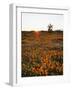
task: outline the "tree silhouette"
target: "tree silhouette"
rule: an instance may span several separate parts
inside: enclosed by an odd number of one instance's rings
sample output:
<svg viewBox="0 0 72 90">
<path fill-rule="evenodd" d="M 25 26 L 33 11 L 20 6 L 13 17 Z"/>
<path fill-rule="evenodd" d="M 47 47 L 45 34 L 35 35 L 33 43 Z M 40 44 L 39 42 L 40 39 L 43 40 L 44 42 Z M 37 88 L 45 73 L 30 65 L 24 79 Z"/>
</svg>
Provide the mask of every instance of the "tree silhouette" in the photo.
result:
<svg viewBox="0 0 72 90">
<path fill-rule="evenodd" d="M 53 29 L 53 25 L 49 24 L 48 27 L 48 31 L 52 31 Z"/>
</svg>

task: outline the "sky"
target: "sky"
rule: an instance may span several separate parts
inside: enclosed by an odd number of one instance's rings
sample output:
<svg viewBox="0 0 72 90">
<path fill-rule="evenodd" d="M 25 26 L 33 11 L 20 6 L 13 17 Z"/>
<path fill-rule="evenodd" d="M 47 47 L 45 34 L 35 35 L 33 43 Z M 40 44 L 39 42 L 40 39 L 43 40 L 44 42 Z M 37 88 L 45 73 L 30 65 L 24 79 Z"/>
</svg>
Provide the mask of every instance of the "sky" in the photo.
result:
<svg viewBox="0 0 72 90">
<path fill-rule="evenodd" d="M 27 31 L 42 31 L 40 30 L 45 31 L 49 30 L 48 29 L 48 25 L 51 24 L 53 25 L 53 30 L 63 30 L 64 26 L 64 16 L 63 15 L 55 14 L 43 14 L 29 13 L 22 13 L 22 30 Z"/>
</svg>

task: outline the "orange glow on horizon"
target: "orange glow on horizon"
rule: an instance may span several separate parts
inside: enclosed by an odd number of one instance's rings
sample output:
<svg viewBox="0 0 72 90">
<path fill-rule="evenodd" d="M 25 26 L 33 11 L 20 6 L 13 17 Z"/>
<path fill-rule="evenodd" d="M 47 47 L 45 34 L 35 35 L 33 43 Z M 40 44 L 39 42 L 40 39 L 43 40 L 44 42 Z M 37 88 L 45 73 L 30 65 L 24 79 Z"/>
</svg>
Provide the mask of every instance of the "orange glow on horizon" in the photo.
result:
<svg viewBox="0 0 72 90">
<path fill-rule="evenodd" d="M 38 31 L 33 31 L 35 32 L 35 36 L 37 40 L 39 40 L 40 34 L 40 32 Z"/>
</svg>

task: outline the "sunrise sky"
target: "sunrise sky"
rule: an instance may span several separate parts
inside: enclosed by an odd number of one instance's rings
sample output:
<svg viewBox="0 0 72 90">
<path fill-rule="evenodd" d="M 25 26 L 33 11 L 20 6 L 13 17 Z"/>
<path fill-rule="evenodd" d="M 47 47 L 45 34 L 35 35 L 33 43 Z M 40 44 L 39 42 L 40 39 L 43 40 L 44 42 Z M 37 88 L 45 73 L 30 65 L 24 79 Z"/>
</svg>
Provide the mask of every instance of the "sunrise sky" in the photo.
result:
<svg viewBox="0 0 72 90">
<path fill-rule="evenodd" d="M 41 14 L 27 13 L 22 13 L 22 30 L 27 31 L 32 31 L 30 30 L 35 31 L 42 31 L 40 30 L 47 31 L 48 29 L 48 25 L 51 24 L 53 25 L 53 30 L 59 30 L 57 29 L 63 30 L 64 26 L 64 16 L 63 15 L 51 14 Z"/>
</svg>

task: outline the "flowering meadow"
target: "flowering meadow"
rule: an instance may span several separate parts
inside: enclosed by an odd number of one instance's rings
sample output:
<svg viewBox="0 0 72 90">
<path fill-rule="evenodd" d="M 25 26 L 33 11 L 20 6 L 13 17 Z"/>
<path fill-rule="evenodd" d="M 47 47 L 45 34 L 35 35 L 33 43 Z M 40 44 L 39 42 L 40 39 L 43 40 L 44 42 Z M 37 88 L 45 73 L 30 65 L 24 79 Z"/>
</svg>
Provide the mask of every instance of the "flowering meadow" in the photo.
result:
<svg viewBox="0 0 72 90">
<path fill-rule="evenodd" d="M 44 31 L 21 31 L 21 76 L 24 77 L 39 76 L 50 76 L 63 75 L 63 31 L 50 31 L 52 32 Z"/>
</svg>

